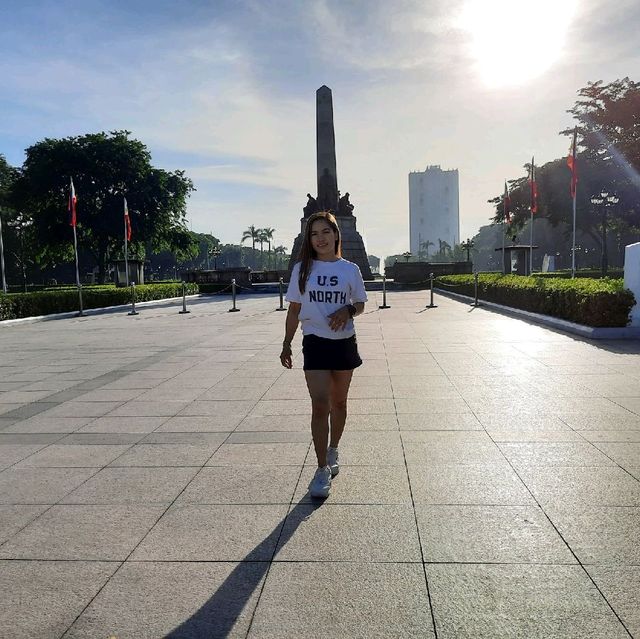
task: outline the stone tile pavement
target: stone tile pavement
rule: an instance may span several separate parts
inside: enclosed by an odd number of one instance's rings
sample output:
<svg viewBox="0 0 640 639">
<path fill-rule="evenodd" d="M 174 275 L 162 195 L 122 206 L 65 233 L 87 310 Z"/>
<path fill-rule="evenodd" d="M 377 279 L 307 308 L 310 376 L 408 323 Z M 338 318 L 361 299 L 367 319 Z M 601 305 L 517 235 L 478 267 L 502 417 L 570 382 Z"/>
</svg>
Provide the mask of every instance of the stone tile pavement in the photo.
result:
<svg viewBox="0 0 640 639">
<path fill-rule="evenodd" d="M 282 370 L 277 359 L 285 320 L 273 296 L 239 298 L 240 313 L 228 314 L 229 300 L 214 297 L 191 303 L 189 316 L 168 305 L 145 307 L 135 319 L 124 312 L 81 318 L 0 326 L 0 637 L 10 639 L 203 637 L 298 638 L 302 637 L 575 638 L 640 638 L 640 342 L 590 342 L 438 296 L 438 309 L 425 309 L 425 293 L 389 293 L 390 310 L 379 311 L 376 293 L 358 323 L 358 337 L 365 364 L 354 376 L 347 428 L 341 447 L 342 469 L 325 504 L 313 503 L 306 491 L 314 466 L 308 422 L 310 412 L 297 345 L 294 371 Z"/>
</svg>

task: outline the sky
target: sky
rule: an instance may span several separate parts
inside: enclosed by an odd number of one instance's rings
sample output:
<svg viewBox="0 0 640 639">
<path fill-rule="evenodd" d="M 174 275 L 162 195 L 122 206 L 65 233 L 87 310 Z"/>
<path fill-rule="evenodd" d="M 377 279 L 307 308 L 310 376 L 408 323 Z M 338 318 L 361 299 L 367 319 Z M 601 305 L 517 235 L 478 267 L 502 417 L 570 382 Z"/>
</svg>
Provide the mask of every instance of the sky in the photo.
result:
<svg viewBox="0 0 640 639">
<path fill-rule="evenodd" d="M 350 193 L 358 228 L 370 253 L 383 257 L 408 250 L 408 173 L 433 165 L 460 170 L 460 238 L 472 237 L 493 215 L 487 200 L 502 192 L 504 180 L 523 176 L 523 166 L 534 154 L 538 165 L 567 154 L 569 140 L 558 133 L 573 124 L 569 110 L 588 81 L 638 78 L 640 5 L 636 0 L 526 0 L 187 0 L 179 3 L 166 0 L 4 0 L 0 5 L 0 151 L 12 165 L 22 165 L 25 149 L 39 140 L 125 129 L 148 146 L 154 166 L 170 170 L 183 169 L 196 185 L 188 204 L 189 225 L 196 232 L 211 232 L 224 243 L 238 243 L 248 225 L 275 228 L 275 242 L 291 250 L 308 193 L 316 194 L 315 91 L 324 84 L 332 88 L 339 190 Z"/>
</svg>

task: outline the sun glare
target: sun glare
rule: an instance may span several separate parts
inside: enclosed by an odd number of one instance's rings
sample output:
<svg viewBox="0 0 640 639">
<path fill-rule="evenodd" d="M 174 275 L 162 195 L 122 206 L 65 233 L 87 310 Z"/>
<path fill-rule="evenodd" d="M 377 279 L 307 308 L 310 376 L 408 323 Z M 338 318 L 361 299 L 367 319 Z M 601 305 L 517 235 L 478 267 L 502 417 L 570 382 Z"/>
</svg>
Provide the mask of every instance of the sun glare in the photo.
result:
<svg viewBox="0 0 640 639">
<path fill-rule="evenodd" d="M 522 0 L 469 0 L 462 12 L 460 26 L 471 34 L 471 53 L 477 64 L 480 76 L 489 87 L 513 86 L 523 84 L 547 71 L 562 55 L 567 32 L 577 7 L 577 0 L 538 0 L 534 2 Z"/>
</svg>

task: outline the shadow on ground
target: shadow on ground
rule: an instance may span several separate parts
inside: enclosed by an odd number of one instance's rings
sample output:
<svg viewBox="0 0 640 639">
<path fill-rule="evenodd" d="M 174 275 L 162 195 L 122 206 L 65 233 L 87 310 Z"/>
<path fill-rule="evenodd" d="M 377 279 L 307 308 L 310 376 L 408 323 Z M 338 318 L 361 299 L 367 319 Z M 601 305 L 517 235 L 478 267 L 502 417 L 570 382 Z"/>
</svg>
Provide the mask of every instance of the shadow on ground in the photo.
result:
<svg viewBox="0 0 640 639">
<path fill-rule="evenodd" d="M 322 505 L 320 501 L 305 502 L 306 496 L 285 517 L 264 540 L 249 552 L 205 604 L 193 615 L 166 635 L 164 639 L 198 639 L 202 637 L 213 639 L 223 639 L 229 636 L 245 607 L 267 573 L 278 549 L 285 545 L 302 522 L 314 511 Z M 271 557 L 268 561 L 256 562 L 250 558 L 271 553 Z M 285 526 L 287 520 L 294 525 Z"/>
</svg>

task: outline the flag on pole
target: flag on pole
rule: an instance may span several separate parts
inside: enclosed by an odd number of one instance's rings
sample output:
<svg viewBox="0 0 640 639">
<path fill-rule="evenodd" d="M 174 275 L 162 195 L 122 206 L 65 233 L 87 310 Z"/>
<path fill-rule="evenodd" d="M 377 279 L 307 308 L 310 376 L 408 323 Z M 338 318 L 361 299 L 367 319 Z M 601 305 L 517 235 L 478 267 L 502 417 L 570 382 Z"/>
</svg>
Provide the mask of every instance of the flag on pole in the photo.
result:
<svg viewBox="0 0 640 639">
<path fill-rule="evenodd" d="M 504 221 L 509 224 L 511 223 L 511 202 L 507 184 L 505 180 L 505 186 L 503 199 Z"/>
<path fill-rule="evenodd" d="M 534 158 L 532 157 L 529 182 L 530 186 L 530 206 L 531 214 L 537 213 L 538 209 L 538 193 L 536 179 Z"/>
<path fill-rule="evenodd" d="M 131 241 L 132 232 L 130 219 L 128 209 L 126 198 L 124 198 L 124 213 L 125 233 L 127 242 Z"/>
<path fill-rule="evenodd" d="M 70 188 L 68 205 L 69 225 L 75 228 L 76 226 L 76 211 L 77 199 L 75 190 L 72 178 L 70 178 Z"/>
<path fill-rule="evenodd" d="M 578 179 L 577 164 L 577 160 L 576 156 L 577 150 L 577 126 L 575 126 L 568 157 L 567 158 L 567 164 L 571 172 L 570 193 L 572 198 L 575 198 Z"/>
</svg>

